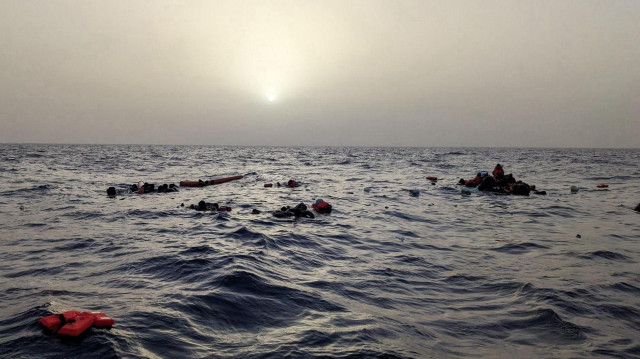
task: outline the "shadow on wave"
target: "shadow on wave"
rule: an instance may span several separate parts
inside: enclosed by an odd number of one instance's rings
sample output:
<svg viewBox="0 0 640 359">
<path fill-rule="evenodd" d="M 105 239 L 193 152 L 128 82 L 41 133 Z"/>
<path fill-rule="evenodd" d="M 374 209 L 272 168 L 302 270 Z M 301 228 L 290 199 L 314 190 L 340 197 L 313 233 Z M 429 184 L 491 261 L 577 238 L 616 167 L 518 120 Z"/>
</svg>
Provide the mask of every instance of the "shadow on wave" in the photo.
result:
<svg viewBox="0 0 640 359">
<path fill-rule="evenodd" d="M 520 344 L 534 346 L 542 342 L 548 345 L 554 344 L 559 345 L 583 343 L 586 339 L 586 333 L 590 330 L 564 320 L 552 309 L 543 308 L 538 310 L 513 312 L 508 316 L 515 319 L 503 320 L 495 323 L 473 324 L 467 321 L 457 321 L 443 320 L 433 323 L 442 333 L 457 338 L 467 338 L 471 336 L 478 338 L 484 337 L 494 339 L 504 340 L 509 339 Z"/>
<path fill-rule="evenodd" d="M 206 294 L 185 296 L 181 294 L 171 295 L 173 301 L 167 304 L 168 308 L 178 311 L 190 317 L 194 321 L 205 324 L 213 330 L 237 330 L 256 331 L 266 327 L 287 327 L 301 319 L 310 311 L 330 313 L 343 312 L 345 308 L 327 301 L 315 294 L 284 286 L 272 284 L 266 279 L 245 271 L 236 271 L 230 274 L 222 276 L 210 285 L 212 292 Z"/>
<path fill-rule="evenodd" d="M 600 250 L 592 252 L 579 256 L 580 258 L 593 260 L 598 259 L 605 259 L 609 260 L 629 262 L 631 259 L 625 255 L 615 252 L 604 250 Z"/>
<path fill-rule="evenodd" d="M 514 254 L 520 254 L 529 252 L 536 249 L 549 249 L 549 247 L 529 242 L 524 242 L 522 243 L 510 243 L 496 248 L 492 248 L 491 250 L 499 252 Z"/>
</svg>

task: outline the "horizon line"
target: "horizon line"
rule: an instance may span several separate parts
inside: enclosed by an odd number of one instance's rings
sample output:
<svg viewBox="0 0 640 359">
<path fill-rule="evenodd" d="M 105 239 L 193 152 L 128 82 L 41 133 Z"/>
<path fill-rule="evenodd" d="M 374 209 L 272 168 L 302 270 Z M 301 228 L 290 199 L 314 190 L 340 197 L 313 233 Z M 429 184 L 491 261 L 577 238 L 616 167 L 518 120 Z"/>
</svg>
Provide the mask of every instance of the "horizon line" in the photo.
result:
<svg viewBox="0 0 640 359">
<path fill-rule="evenodd" d="M 226 147 L 270 147 L 274 148 L 283 147 L 331 148 L 477 148 L 488 149 L 492 148 L 499 149 L 583 149 L 640 150 L 640 148 L 632 147 L 567 147 L 525 146 L 521 147 L 509 146 L 418 146 L 386 145 L 269 145 L 219 144 L 160 144 L 138 143 L 73 143 L 51 142 L 0 142 L 0 145 L 58 145 L 81 146 L 182 146 L 186 147 L 191 146 Z"/>
</svg>

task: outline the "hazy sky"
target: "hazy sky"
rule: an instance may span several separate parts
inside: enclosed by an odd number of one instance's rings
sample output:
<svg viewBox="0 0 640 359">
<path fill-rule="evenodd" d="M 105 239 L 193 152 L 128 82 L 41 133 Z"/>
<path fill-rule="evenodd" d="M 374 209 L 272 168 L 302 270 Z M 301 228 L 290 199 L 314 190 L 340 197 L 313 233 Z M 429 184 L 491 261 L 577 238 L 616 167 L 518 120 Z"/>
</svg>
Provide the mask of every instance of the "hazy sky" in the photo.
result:
<svg viewBox="0 0 640 359">
<path fill-rule="evenodd" d="M 640 147 L 640 1 L 540 0 L 513 1 L 479 0 L 400 1 L 396 0 L 282 1 L 188 1 L 0 0 L 0 142 L 282 145 L 609 147 Z"/>
</svg>

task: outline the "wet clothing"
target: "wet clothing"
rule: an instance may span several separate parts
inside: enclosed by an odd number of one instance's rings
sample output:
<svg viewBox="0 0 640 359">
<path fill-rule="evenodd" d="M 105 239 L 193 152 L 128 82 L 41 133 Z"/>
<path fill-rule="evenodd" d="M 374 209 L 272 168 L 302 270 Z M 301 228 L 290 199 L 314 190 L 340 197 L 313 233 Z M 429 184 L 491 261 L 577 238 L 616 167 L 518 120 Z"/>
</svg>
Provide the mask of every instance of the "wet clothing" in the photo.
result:
<svg viewBox="0 0 640 359">
<path fill-rule="evenodd" d="M 499 164 L 497 164 L 494 169 L 492 173 L 493 177 L 497 179 L 504 176 L 504 171 L 501 165 Z"/>
<path fill-rule="evenodd" d="M 460 183 L 463 184 L 468 187 L 475 187 L 482 183 L 482 178 L 480 174 L 478 174 L 475 178 L 468 180 L 461 179 Z"/>
<path fill-rule="evenodd" d="M 494 178 L 490 176 L 487 176 L 482 179 L 482 181 L 478 187 L 478 190 L 483 191 L 493 191 L 495 186 L 496 182 Z"/>
<path fill-rule="evenodd" d="M 513 187 L 511 193 L 511 194 L 516 195 L 520 195 L 529 196 L 530 192 L 530 186 L 522 181 L 518 181 Z"/>
</svg>

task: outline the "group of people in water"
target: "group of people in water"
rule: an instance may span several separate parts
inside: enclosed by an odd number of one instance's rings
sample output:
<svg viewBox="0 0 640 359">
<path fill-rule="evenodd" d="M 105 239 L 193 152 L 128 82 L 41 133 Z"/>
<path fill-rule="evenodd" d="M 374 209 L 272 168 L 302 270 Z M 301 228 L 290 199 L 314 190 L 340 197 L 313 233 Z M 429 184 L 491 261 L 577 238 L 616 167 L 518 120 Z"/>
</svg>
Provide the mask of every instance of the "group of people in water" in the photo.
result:
<svg viewBox="0 0 640 359">
<path fill-rule="evenodd" d="M 203 200 L 201 200 L 197 205 L 191 204 L 189 207 L 198 211 L 212 211 L 225 212 L 229 212 L 232 210 L 231 207 L 225 206 L 221 206 L 217 203 L 208 203 Z"/>
<path fill-rule="evenodd" d="M 178 192 L 178 188 L 173 184 L 165 184 L 161 185 L 156 188 L 154 184 L 143 182 L 139 182 L 138 184 L 134 184 L 130 185 L 126 191 L 133 193 L 143 194 L 150 193 L 161 193 Z M 118 190 L 114 187 L 109 187 L 107 190 L 107 196 L 114 197 L 118 194 Z M 122 191 L 119 192 L 122 194 Z"/>
<path fill-rule="evenodd" d="M 467 180 L 461 178 L 457 185 L 463 185 L 467 187 L 475 187 L 480 191 L 484 191 L 498 193 L 529 196 L 532 190 L 535 194 L 546 195 L 546 191 L 537 191 L 534 185 L 530 185 L 520 180 L 516 180 L 511 173 L 505 175 L 504 169 L 501 164 L 497 164 L 491 174 L 491 175 L 486 171 L 479 171 L 474 178 Z"/>
<path fill-rule="evenodd" d="M 501 164 L 497 164 L 491 174 L 486 171 L 479 171 L 474 178 L 467 180 L 461 178 L 457 184 L 469 187 L 474 187 L 481 191 L 515 195 L 521 195 L 528 196 L 532 191 L 536 194 L 545 195 L 546 191 L 537 191 L 535 187 L 520 180 L 516 180 L 511 173 L 505 174 L 504 168 Z M 271 213 L 275 218 L 315 218 L 315 216 L 303 202 L 293 206 L 284 206 Z M 161 185 L 156 188 L 154 184 L 139 182 L 128 187 L 125 193 L 137 193 L 141 194 L 150 193 L 158 193 L 177 192 L 178 188 L 173 184 L 165 184 Z M 198 204 L 191 204 L 189 208 L 199 211 L 231 212 L 232 208 L 227 206 L 221 206 L 217 203 L 209 203 L 202 199 Z M 318 213 L 326 214 L 331 213 L 332 209 L 331 205 L 321 199 L 317 199 L 312 205 L 313 210 Z M 278 181 L 276 186 L 283 187 L 294 188 L 300 186 L 300 183 L 292 179 L 282 186 Z M 116 196 L 118 192 L 114 186 L 107 189 L 107 195 L 112 197 Z M 214 184 L 217 182 L 207 181 L 198 181 L 197 183 L 203 185 Z M 640 212 L 640 203 L 635 209 Z M 272 187 L 272 184 L 265 184 L 265 187 Z M 237 176 L 232 179 L 241 178 L 243 176 Z M 260 213 L 260 211 L 254 210 L 253 213 Z"/>
<path fill-rule="evenodd" d="M 177 192 L 178 188 L 173 184 L 165 184 L 161 185 L 156 188 L 155 184 L 141 182 L 128 186 L 128 188 L 119 191 L 114 187 L 109 187 L 106 194 L 110 197 L 114 197 L 118 194 L 131 193 L 145 194 L 148 193 L 158 193 Z M 284 206 L 272 213 L 273 216 L 279 218 L 315 218 L 315 216 L 304 203 L 300 203 L 294 207 L 288 206 Z M 202 200 L 195 204 L 190 204 L 189 208 L 197 211 L 218 212 L 231 212 L 232 208 L 228 206 L 222 206 L 217 203 L 210 203 Z M 317 213 L 328 214 L 332 212 L 332 206 L 328 203 L 321 199 L 317 199 L 311 206 Z M 283 186 L 291 188 L 300 186 L 300 183 L 292 179 Z M 202 186 L 213 184 L 211 181 L 200 181 L 196 182 Z M 253 214 L 259 214 L 261 211 L 253 209 Z M 277 186 L 283 187 L 278 181 Z M 180 207 L 185 207 L 183 202 Z M 266 186 L 264 187 L 271 187 L 272 185 Z"/>
</svg>

